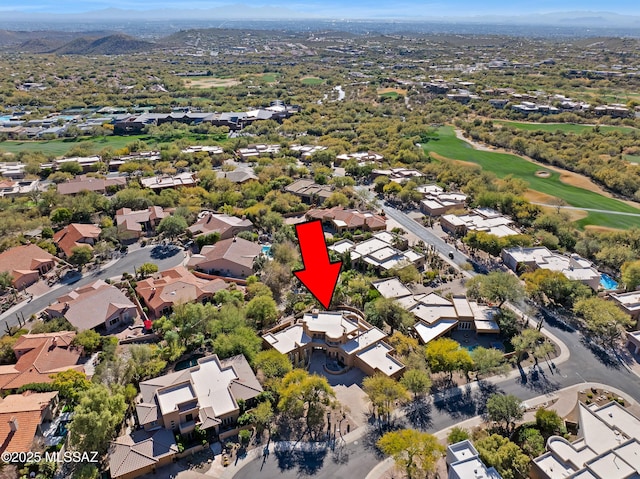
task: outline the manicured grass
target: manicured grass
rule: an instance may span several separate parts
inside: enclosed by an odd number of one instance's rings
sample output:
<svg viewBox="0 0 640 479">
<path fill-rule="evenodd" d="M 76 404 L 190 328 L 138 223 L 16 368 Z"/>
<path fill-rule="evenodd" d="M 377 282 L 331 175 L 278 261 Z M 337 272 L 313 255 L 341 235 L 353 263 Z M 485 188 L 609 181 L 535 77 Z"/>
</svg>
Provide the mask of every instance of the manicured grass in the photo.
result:
<svg viewBox="0 0 640 479">
<path fill-rule="evenodd" d="M 273 83 L 276 81 L 278 73 L 265 73 L 261 75 L 261 77 L 265 82 L 269 83 Z"/>
<path fill-rule="evenodd" d="M 74 147 L 80 145 L 84 146 L 88 144 L 93 152 L 98 152 L 104 148 L 109 147 L 116 149 L 122 148 L 138 139 L 145 141 L 153 140 L 146 135 L 132 135 L 130 136 L 111 136 L 95 138 L 64 139 L 60 139 L 45 141 L 8 141 L 0 142 L 0 152 L 5 152 L 18 153 L 23 151 L 36 152 L 41 152 L 47 155 L 51 155 L 60 156 L 65 154 Z"/>
<path fill-rule="evenodd" d="M 542 131 L 555 132 L 559 130 L 566 133 L 581 133 L 585 131 L 592 131 L 594 127 L 591 125 L 586 125 L 566 123 L 535 123 L 517 122 L 502 120 L 495 120 L 492 122 L 499 124 L 529 131 Z M 629 133 L 637 129 L 630 127 L 617 126 L 599 125 L 600 132 L 606 132 L 617 131 L 625 133 Z"/>
<path fill-rule="evenodd" d="M 394 91 L 390 91 L 390 92 L 383 93 L 379 95 L 380 97 L 385 98 L 390 98 L 397 99 L 400 95 L 399 93 Z"/>
<path fill-rule="evenodd" d="M 303 78 L 301 81 L 302 84 L 315 86 L 324 83 L 324 80 L 320 78 L 314 77 L 306 77 L 308 78 Z"/>
<path fill-rule="evenodd" d="M 510 175 L 526 180 L 533 190 L 564 199 L 571 206 L 604 210 L 636 213 L 640 214 L 640 210 L 615 199 L 608 198 L 593 192 L 580 188 L 562 183 L 558 172 L 550 171 L 550 178 L 539 178 L 534 173 L 544 168 L 515 155 L 485 151 L 476 150 L 468 143 L 457 138 L 452 127 L 440 127 L 437 132 L 437 136 L 422 145 L 426 152 L 432 152 L 451 159 L 475 163 L 479 165 L 485 170 L 493 172 L 499 177 Z M 576 223 L 580 226 L 596 225 L 614 228 L 627 228 L 638 225 L 640 218 L 622 215 L 610 215 L 590 212 L 587 217 Z"/>
<path fill-rule="evenodd" d="M 624 159 L 633 163 L 639 163 L 640 165 L 640 156 L 638 155 L 623 155 Z"/>
<path fill-rule="evenodd" d="M 95 138 L 65 139 L 59 139 L 47 141 L 8 141 L 0 142 L 0 152 L 18 153 L 23 151 L 34 152 L 41 152 L 46 155 L 57 156 L 63 156 L 70 150 L 76 146 L 89 146 L 92 153 L 98 153 L 105 148 L 110 147 L 116 150 L 120 149 L 137 140 L 143 141 L 151 147 L 157 148 L 161 145 L 167 143 L 167 141 L 158 141 L 154 138 L 147 135 L 132 135 L 130 136 L 111 136 Z M 193 135 L 182 138 L 196 142 L 213 140 L 213 136 L 204 135 Z M 224 138 L 215 140 L 221 143 L 228 139 Z"/>
</svg>

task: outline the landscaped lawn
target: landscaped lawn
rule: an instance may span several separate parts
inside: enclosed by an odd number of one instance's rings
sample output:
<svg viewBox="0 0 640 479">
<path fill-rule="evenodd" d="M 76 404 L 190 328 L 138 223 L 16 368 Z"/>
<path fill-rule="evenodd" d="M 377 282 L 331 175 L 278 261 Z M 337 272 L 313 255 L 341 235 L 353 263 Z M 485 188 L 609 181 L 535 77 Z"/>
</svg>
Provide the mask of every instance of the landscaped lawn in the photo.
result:
<svg viewBox="0 0 640 479">
<path fill-rule="evenodd" d="M 274 83 L 276 80 L 278 74 L 276 73 L 265 73 L 261 75 L 261 77 L 265 82 L 270 83 Z"/>
<path fill-rule="evenodd" d="M 315 77 L 306 77 L 308 78 L 303 78 L 301 81 L 302 84 L 307 85 L 311 85 L 313 86 L 322 84 L 324 81 L 323 79 Z"/>
<path fill-rule="evenodd" d="M 422 145 L 426 152 L 433 152 L 446 158 L 475 163 L 481 166 L 485 170 L 493 172 L 499 177 L 510 175 L 526 180 L 533 190 L 564 199 L 571 206 L 604 210 L 634 213 L 640 214 L 640 210 L 615 199 L 605 197 L 596 193 L 560 182 L 560 173 L 548 170 L 552 175 L 548 178 L 540 178 L 534 174 L 544 168 L 516 155 L 476 150 L 468 143 L 457 138 L 452 127 L 447 126 L 438 129 L 437 136 Z M 640 224 L 640 217 L 590 212 L 587 217 L 577 222 L 578 226 L 596 225 L 614 228 L 627 228 Z"/>
<path fill-rule="evenodd" d="M 381 94 L 379 96 L 383 98 L 391 98 L 396 99 L 400 96 L 398 92 L 393 91 L 389 91 Z"/>
<path fill-rule="evenodd" d="M 542 131 L 555 132 L 559 130 L 566 133 L 570 132 L 575 133 L 581 133 L 584 131 L 591 131 L 594 127 L 590 125 L 586 125 L 567 123 L 537 123 L 517 122 L 502 120 L 493 120 L 494 123 L 521 129 L 532 131 Z M 625 133 L 636 131 L 636 129 L 631 127 L 617 126 L 599 125 L 600 131 L 603 132 L 617 131 Z"/>
<path fill-rule="evenodd" d="M 640 156 L 638 155 L 623 155 L 626 160 L 635 163 L 639 163 L 640 165 Z"/>
<path fill-rule="evenodd" d="M 123 148 L 134 141 L 139 140 L 146 142 L 151 147 L 158 148 L 167 141 L 158 142 L 155 138 L 145 135 L 132 135 L 130 136 L 111 136 L 95 138 L 64 139 L 60 139 L 45 141 L 8 141 L 0 142 L 0 153 L 6 152 L 17 153 L 24 151 L 35 152 L 41 152 L 46 155 L 57 156 L 63 156 L 72 148 L 79 145 L 83 146 L 87 145 L 91 148 L 91 152 L 96 154 L 105 148 L 110 147 L 115 150 Z M 192 135 L 184 138 L 193 141 L 208 141 L 214 138 L 207 135 Z M 224 142 L 227 138 L 216 141 L 218 142 Z"/>
</svg>

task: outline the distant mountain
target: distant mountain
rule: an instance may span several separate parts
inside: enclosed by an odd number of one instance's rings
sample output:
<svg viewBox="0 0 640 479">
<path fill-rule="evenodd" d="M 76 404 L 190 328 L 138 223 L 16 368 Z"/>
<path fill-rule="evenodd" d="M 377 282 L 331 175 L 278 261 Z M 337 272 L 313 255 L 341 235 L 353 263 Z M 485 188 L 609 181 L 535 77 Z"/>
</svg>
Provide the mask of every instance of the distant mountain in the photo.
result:
<svg viewBox="0 0 640 479">
<path fill-rule="evenodd" d="M 155 48 L 155 44 L 137 39 L 123 34 L 114 34 L 98 38 L 84 36 L 73 40 L 58 47 L 39 52 L 55 53 L 62 55 L 88 55 L 92 54 L 97 55 L 111 55 L 131 53 L 150 50 Z M 21 46 L 27 48 L 32 44 L 28 42 Z M 47 41 L 43 41 L 43 46 L 47 44 Z M 36 43 L 36 47 L 41 46 Z"/>
</svg>

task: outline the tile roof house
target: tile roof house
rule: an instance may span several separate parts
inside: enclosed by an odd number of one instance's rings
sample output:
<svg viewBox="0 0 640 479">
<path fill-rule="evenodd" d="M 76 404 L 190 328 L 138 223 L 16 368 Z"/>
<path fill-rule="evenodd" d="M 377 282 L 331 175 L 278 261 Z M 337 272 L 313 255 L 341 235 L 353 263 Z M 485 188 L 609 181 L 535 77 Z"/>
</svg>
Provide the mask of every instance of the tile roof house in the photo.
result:
<svg viewBox="0 0 640 479">
<path fill-rule="evenodd" d="M 119 239 L 125 241 L 140 238 L 144 232 L 152 231 L 157 227 L 161 220 L 169 215 L 162 207 L 156 206 L 150 206 L 148 209 L 135 211 L 128 208 L 122 208 L 117 211 L 115 216 Z"/>
<path fill-rule="evenodd" d="M 48 383 L 52 382 L 50 375 L 71 369 L 84 373 L 84 368 L 81 363 L 82 349 L 71 344 L 76 333 L 72 331 L 37 334 L 25 334 L 16 341 L 13 348 L 17 360 L 16 364 L 0 366 L 0 391 L 17 389 L 26 384 L 33 383 Z"/>
<path fill-rule="evenodd" d="M 57 258 L 34 244 L 27 244 L 29 245 L 18 246 L 0 253 L 0 271 L 7 271 L 12 274 L 13 282 L 13 286 L 19 290 L 37 281 L 39 277 L 54 267 Z"/>
<path fill-rule="evenodd" d="M 351 311 L 321 311 L 315 310 L 304 315 L 300 321 L 287 327 L 276 327 L 263 336 L 264 343 L 288 356 L 294 365 L 308 363 L 314 350 L 322 349 L 328 357 L 332 358 L 345 367 L 357 367 L 370 376 L 378 372 L 391 377 L 400 377 L 405 366 L 392 355 L 393 348 L 384 341 L 387 334 L 366 322 L 361 315 Z"/>
<path fill-rule="evenodd" d="M 245 278 L 253 273 L 253 264 L 256 257 L 261 254 L 262 249 L 260 245 L 246 240 L 242 238 L 235 237 L 217 242 L 213 245 L 204 246 L 199 254 L 192 256 L 188 262 L 188 266 L 207 273 L 238 278 Z"/>
<path fill-rule="evenodd" d="M 103 194 L 112 189 L 118 189 L 126 187 L 126 178 L 122 177 L 106 178 L 99 178 L 89 177 L 85 175 L 82 175 L 57 185 L 57 193 L 64 195 L 74 195 L 79 193 L 82 191 L 91 191 Z"/>
<path fill-rule="evenodd" d="M 97 280 L 93 283 L 78 288 L 58 298 L 57 302 L 45 309 L 46 313 L 51 317 L 64 317 L 75 327 L 80 331 L 91 329 L 109 331 L 136 318 L 138 314 L 135 304 L 119 289 L 101 280 Z"/>
<path fill-rule="evenodd" d="M 136 292 L 142 299 L 150 314 L 157 318 L 170 311 L 175 303 L 202 302 L 208 300 L 219 290 L 225 289 L 230 285 L 221 279 L 208 280 L 197 277 L 181 265 L 172 269 L 164 271 L 150 278 L 139 281 L 136 286 Z"/>
<path fill-rule="evenodd" d="M 361 231 L 382 231 L 386 230 L 386 217 L 370 212 L 363 212 L 353 209 L 347 209 L 338 206 L 328 209 L 314 209 L 310 210 L 305 214 L 308 220 L 319 219 L 325 224 L 327 224 L 338 232 L 362 230 Z"/>
<path fill-rule="evenodd" d="M 238 433 L 237 420 L 240 414 L 239 400 L 245 401 L 250 407 L 263 390 L 245 357 L 241 355 L 222 360 L 215 355 L 199 358 L 198 364 L 190 368 L 141 382 L 140 389 L 142 398 L 136 406 L 137 417 L 143 429 L 130 436 L 120 437 L 113 443 L 110 458 L 111 473 L 113 478 L 126 479 L 136 477 L 164 461 L 165 455 L 173 456 L 178 451 L 173 440 L 173 433 L 192 434 L 197 424 L 202 430 L 207 430 L 221 441 Z"/>
<path fill-rule="evenodd" d="M 224 178 L 234 183 L 244 183 L 251 180 L 257 180 L 258 178 L 254 173 L 253 169 L 249 168 L 245 168 L 239 167 L 232 171 L 217 171 L 217 178 Z"/>
<path fill-rule="evenodd" d="M 18 395 L 10 395 L 0 400 L 0 453 L 7 452 L 27 452 L 31 450 L 35 437 L 43 437 L 42 422 L 53 420 L 53 414 L 58 402 L 58 391 L 39 393 L 33 393 L 28 391 Z"/>
<path fill-rule="evenodd" d="M 73 248 L 80 246 L 93 246 L 100 236 L 101 230 L 98 226 L 91 224 L 86 224 L 72 223 L 54 234 L 53 241 L 61 252 L 68 258 L 72 255 Z"/>
<path fill-rule="evenodd" d="M 155 473 L 157 468 L 171 463 L 174 457 L 178 453 L 178 449 L 173 432 L 163 429 L 153 431 L 137 430 L 128 435 L 118 437 L 111 445 L 109 456 L 110 477 L 114 479 L 132 479 L 143 474 Z"/>
<path fill-rule="evenodd" d="M 195 236 L 211 234 L 216 232 L 220 234 L 220 239 L 228 239 L 233 237 L 242 231 L 251 231 L 253 224 L 249 219 L 243 219 L 225 214 L 216 214 L 209 212 L 202 212 L 199 216 L 199 220 L 187 229 Z"/>
</svg>

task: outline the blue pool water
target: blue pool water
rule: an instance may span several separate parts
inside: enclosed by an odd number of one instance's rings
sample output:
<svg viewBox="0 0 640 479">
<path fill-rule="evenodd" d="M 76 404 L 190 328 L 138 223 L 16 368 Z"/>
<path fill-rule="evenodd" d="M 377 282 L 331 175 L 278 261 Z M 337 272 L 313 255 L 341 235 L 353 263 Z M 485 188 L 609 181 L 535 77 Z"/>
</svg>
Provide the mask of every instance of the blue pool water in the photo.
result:
<svg viewBox="0 0 640 479">
<path fill-rule="evenodd" d="M 618 283 L 609 276 L 608 275 L 603 273 L 600 278 L 600 283 L 606 291 L 607 290 L 612 290 L 617 289 L 618 285 Z"/>
<path fill-rule="evenodd" d="M 462 346 L 466 349 L 470 352 L 471 352 L 479 346 L 480 345 L 474 344 L 476 345 L 466 346 Z"/>
<path fill-rule="evenodd" d="M 262 254 L 269 255 L 270 255 L 271 245 L 263 245 L 262 248 Z"/>
<path fill-rule="evenodd" d="M 0 122 L 6 122 L 11 121 L 9 120 L 13 117 L 11 116 L 0 116 Z"/>
</svg>

